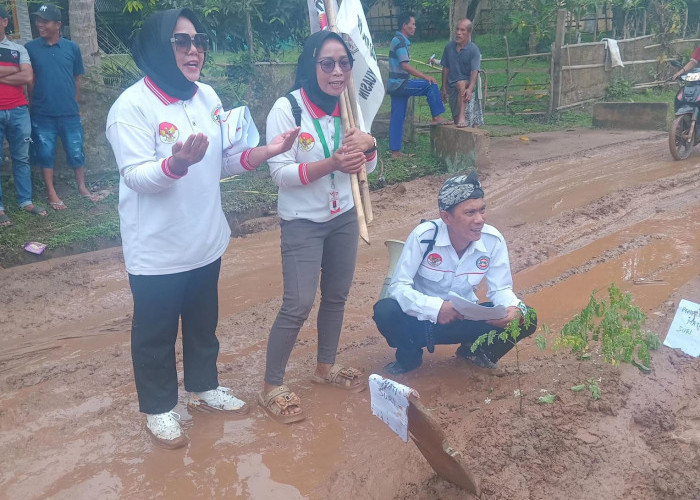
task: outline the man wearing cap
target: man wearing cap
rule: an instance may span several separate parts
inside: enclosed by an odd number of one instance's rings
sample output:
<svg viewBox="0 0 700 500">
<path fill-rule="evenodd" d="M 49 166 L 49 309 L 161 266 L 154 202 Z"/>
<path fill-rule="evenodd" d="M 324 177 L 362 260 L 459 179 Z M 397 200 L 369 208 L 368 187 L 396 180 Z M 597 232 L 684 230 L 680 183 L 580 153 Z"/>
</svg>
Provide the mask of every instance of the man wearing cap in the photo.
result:
<svg viewBox="0 0 700 500">
<path fill-rule="evenodd" d="M 33 74 L 28 53 L 24 47 L 9 40 L 5 34 L 9 21 L 8 15 L 4 6 L 0 4 L 0 152 L 6 137 L 10 148 L 13 173 L 18 205 L 23 209 L 35 215 L 46 216 L 46 211 L 32 203 L 32 192 L 31 173 L 29 161 L 29 149 L 31 128 L 27 102 L 23 87 L 32 81 Z M 2 191 L 0 185 L 0 227 L 13 225 L 6 213 L 2 200 Z"/>
<path fill-rule="evenodd" d="M 496 368 L 496 362 L 512 348 L 513 344 L 495 339 L 492 345 L 482 345 L 472 354 L 470 346 L 478 337 L 493 330 L 500 333 L 513 319 L 521 322 L 521 339 L 532 334 L 536 328 L 535 314 L 514 294 L 507 247 L 502 234 L 492 226 L 485 224 L 485 210 L 484 194 L 476 173 L 449 178 L 440 189 L 438 201 L 441 218 L 421 223 L 409 235 L 398 260 L 388 293 L 390 297 L 379 300 L 374 307 L 374 320 L 389 346 L 396 348 L 396 361 L 387 365 L 386 370 L 391 374 L 402 374 L 417 368 L 422 364 L 423 346 L 431 352 L 436 344 L 461 344 L 455 354 L 485 368 Z M 485 278 L 488 285 L 489 306 L 505 306 L 505 317 L 495 320 L 470 320 L 461 315 L 448 298 L 448 293 L 453 292 L 474 303 L 479 303 L 474 289 Z"/>
<path fill-rule="evenodd" d="M 66 155 L 67 164 L 74 170 L 80 194 L 94 201 L 99 199 L 86 188 L 84 171 L 83 130 L 77 102 L 80 88 L 80 76 L 84 71 L 81 53 L 77 44 L 62 37 L 60 33 L 61 23 L 61 12 L 55 5 L 43 4 L 35 13 L 35 25 L 41 36 L 25 44 L 31 60 L 34 73 L 34 79 L 30 92 L 33 150 L 34 161 L 41 167 L 47 190 L 49 203 L 54 210 L 62 210 L 67 207 L 55 192 L 53 170 L 56 141 L 60 136 Z"/>
</svg>

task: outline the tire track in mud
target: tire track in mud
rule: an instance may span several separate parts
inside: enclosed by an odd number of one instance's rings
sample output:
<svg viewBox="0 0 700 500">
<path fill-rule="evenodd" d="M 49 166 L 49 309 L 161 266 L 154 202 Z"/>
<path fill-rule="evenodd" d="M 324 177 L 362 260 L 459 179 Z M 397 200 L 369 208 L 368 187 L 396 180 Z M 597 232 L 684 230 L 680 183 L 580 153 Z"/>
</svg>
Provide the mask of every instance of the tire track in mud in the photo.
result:
<svg viewBox="0 0 700 500">
<path fill-rule="evenodd" d="M 653 183 L 627 187 L 607 194 L 589 203 L 584 207 L 568 210 L 552 218 L 532 223 L 521 223 L 505 228 L 504 232 L 508 241 L 514 272 L 533 266 L 556 255 L 566 254 L 601 238 L 641 222 L 668 212 L 683 211 L 700 199 L 700 174 L 690 171 L 663 178 Z M 526 237 L 535 233 L 538 238 Z M 612 253 L 610 257 L 614 259 L 618 254 Z"/>
<path fill-rule="evenodd" d="M 597 266 L 610 260 L 615 259 L 625 253 L 648 245 L 651 240 L 656 239 L 661 239 L 661 236 L 638 236 L 612 249 L 606 250 L 604 253 L 585 262 L 575 267 L 570 268 L 553 279 L 551 279 L 541 282 L 536 285 L 520 290 L 521 294 L 528 295 L 535 294 L 543 289 L 553 287 L 558 283 L 578 274 L 585 274 Z"/>
</svg>

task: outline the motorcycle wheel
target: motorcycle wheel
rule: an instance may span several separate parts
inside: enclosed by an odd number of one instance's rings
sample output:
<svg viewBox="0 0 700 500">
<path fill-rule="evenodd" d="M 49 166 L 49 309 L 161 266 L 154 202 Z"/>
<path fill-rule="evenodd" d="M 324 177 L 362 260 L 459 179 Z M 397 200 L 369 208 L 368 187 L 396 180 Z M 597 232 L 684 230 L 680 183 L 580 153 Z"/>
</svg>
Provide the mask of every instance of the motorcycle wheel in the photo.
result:
<svg viewBox="0 0 700 500">
<path fill-rule="evenodd" d="M 671 154 L 675 160 L 683 160 L 689 157 L 693 146 L 693 142 L 692 138 L 684 139 L 684 135 L 687 137 L 689 133 L 691 124 L 691 119 L 689 115 L 682 115 L 677 117 L 676 117 L 672 123 L 669 134 L 669 146 Z"/>
</svg>

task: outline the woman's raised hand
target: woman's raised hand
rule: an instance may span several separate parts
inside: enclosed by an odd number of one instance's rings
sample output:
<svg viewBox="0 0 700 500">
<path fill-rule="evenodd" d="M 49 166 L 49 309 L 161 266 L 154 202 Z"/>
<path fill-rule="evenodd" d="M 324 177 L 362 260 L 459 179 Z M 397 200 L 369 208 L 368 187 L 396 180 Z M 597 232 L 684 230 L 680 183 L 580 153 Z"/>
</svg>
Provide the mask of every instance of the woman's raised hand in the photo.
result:
<svg viewBox="0 0 700 500">
<path fill-rule="evenodd" d="M 366 160 L 364 153 L 360 151 L 351 152 L 345 145 L 343 145 L 335 151 L 332 157 L 335 165 L 335 169 L 343 172 L 347 174 L 355 174 L 359 173 L 365 164 Z"/>
<path fill-rule="evenodd" d="M 374 141 L 371 135 L 364 132 L 357 128 L 351 128 L 347 130 L 343 140 L 343 146 L 350 152 L 363 152 L 371 149 L 374 145 Z"/>
<path fill-rule="evenodd" d="M 300 127 L 296 127 L 282 133 L 275 137 L 267 144 L 269 157 L 276 156 L 289 150 L 293 145 L 299 133 Z"/>
<path fill-rule="evenodd" d="M 179 141 L 172 146 L 172 157 L 170 163 L 170 170 L 177 175 L 184 175 L 190 166 L 200 162 L 204 157 L 208 148 L 209 143 L 206 135 L 200 132 L 196 134 L 192 134 L 183 142 Z"/>
</svg>

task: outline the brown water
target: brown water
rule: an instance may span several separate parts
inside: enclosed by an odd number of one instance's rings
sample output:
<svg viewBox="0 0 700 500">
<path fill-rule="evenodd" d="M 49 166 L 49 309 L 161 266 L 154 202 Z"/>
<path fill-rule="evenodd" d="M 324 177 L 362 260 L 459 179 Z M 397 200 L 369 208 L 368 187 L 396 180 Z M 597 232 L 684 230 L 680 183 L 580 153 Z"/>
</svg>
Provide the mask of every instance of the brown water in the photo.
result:
<svg viewBox="0 0 700 500">
<path fill-rule="evenodd" d="M 118 248 L 0 271 L 0 390 L 0 498 L 169 498 L 326 498 L 339 495 L 363 498 L 466 498 L 462 493 L 435 476 L 412 444 L 405 444 L 369 412 L 369 393 L 349 394 L 309 383 L 316 353 L 315 310 L 300 334 L 289 364 L 286 383 L 301 396 L 307 420 L 287 427 L 275 423 L 255 406 L 257 392 L 261 389 L 267 333 L 281 303 L 281 270 L 277 229 L 233 240 L 223 260 L 220 284 L 220 381 L 254 406 L 249 416 L 239 420 L 216 414 L 192 413 L 181 403 L 176 407 L 191 442 L 184 450 L 159 450 L 148 440 L 137 405 L 129 355 L 131 299 Z M 690 498 L 697 494 L 697 460 L 700 443 L 699 364 L 667 349 L 654 357 L 654 374 L 642 379 L 638 371 L 605 367 L 596 356 L 584 367 L 562 353 L 539 352 L 530 338 L 521 344 L 522 388 L 527 395 L 525 416 L 516 416 L 514 354 L 500 362 L 507 375 L 497 378 L 454 357 L 455 346 L 438 346 L 419 369 L 398 379 L 417 389 L 482 483 L 487 498 Z M 489 221 L 503 232 L 509 244 L 516 288 L 552 330 L 549 339 L 586 304 L 593 288 L 604 292 L 612 282 L 633 294 L 635 303 L 649 314 L 649 323 L 663 338 L 680 297 L 700 302 L 700 157 L 696 154 L 685 162 L 670 161 L 662 135 L 637 133 L 629 142 L 609 146 L 625 137 L 594 133 L 569 157 L 570 141 L 550 144 L 551 161 L 501 161 L 512 149 L 494 154 L 493 166 L 481 173 L 487 196 Z M 347 308 L 338 361 L 376 373 L 394 357 L 371 321 L 371 311 L 384 279 L 387 262 L 383 239 L 403 239 L 421 217 L 434 217 L 434 195 L 442 181 L 428 178 L 373 193 L 376 221 L 371 228 L 372 246 L 361 246 L 355 280 Z M 590 377 L 600 378 L 605 397 L 597 403 L 567 388 Z M 536 402 L 541 391 L 557 392 L 558 402 L 549 408 Z"/>
</svg>

